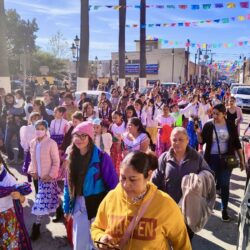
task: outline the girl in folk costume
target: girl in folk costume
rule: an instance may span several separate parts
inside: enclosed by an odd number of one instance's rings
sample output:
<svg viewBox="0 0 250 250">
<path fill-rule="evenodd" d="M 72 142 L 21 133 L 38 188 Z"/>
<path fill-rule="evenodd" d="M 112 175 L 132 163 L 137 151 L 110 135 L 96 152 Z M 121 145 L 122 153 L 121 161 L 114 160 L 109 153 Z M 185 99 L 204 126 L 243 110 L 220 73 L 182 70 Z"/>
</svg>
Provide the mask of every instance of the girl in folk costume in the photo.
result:
<svg viewBox="0 0 250 250">
<path fill-rule="evenodd" d="M 70 146 L 72 138 L 72 132 L 74 128 L 82 122 L 83 122 L 83 116 L 82 112 L 78 111 L 77 111 L 72 115 L 71 120 L 72 121 L 68 122 L 68 123 L 65 136 L 64 137 L 62 144 L 60 147 L 60 149 L 61 153 L 65 153 L 65 152 L 69 145 Z"/>
<path fill-rule="evenodd" d="M 141 121 L 144 127 L 145 125 L 146 127 L 146 121 L 147 115 L 146 115 L 143 103 L 141 100 L 142 99 L 137 99 L 134 104 L 135 109 L 137 114 L 137 116 Z"/>
<path fill-rule="evenodd" d="M 102 103 L 102 106 L 99 112 L 99 116 L 102 120 L 106 121 L 110 124 L 112 121 L 112 109 L 110 108 L 108 100 L 104 100 Z"/>
<path fill-rule="evenodd" d="M 110 155 L 110 150 L 112 146 L 112 137 L 111 133 L 107 132 L 108 131 L 103 132 L 102 129 L 104 123 L 105 125 L 105 122 L 100 120 L 99 118 L 95 118 L 92 122 L 94 127 L 94 144 L 100 149 L 105 152 L 109 155 Z M 109 127 L 109 122 L 108 125 Z"/>
<path fill-rule="evenodd" d="M 66 111 L 66 107 L 61 106 L 54 108 L 54 115 L 55 119 L 51 121 L 50 129 L 51 139 L 53 139 L 57 144 L 59 148 L 59 149 L 63 142 L 63 140 L 67 130 L 68 122 L 65 118 L 64 120 L 63 117 Z M 59 169 L 57 181 L 59 186 L 62 191 L 63 188 L 63 184 L 65 176 L 65 169 L 63 165 L 63 157 L 61 157 L 60 167 Z M 63 210 L 61 205 L 59 205 L 56 211 L 56 218 L 53 219 L 53 222 L 59 222 L 63 216 Z M 60 156 L 63 156 L 63 153 L 60 149 Z"/>
<path fill-rule="evenodd" d="M 66 111 L 66 108 L 62 106 L 61 106 L 54 108 L 54 115 L 55 119 L 51 121 L 50 128 L 51 139 L 55 140 L 59 147 L 61 145 L 67 129 L 68 122 L 65 118 L 64 120 L 63 117 Z"/>
<path fill-rule="evenodd" d="M 137 117 L 137 114 L 135 109 L 133 105 L 130 105 L 126 107 L 124 116 L 124 120 L 126 129 L 127 129 L 127 125 L 130 119 L 134 117 Z"/>
<path fill-rule="evenodd" d="M 209 116 L 211 113 L 211 106 L 207 101 L 207 99 L 205 95 L 204 94 L 201 98 L 201 102 L 199 103 L 198 116 L 201 122 L 202 129 L 204 127 L 205 123 L 209 120 Z"/>
<path fill-rule="evenodd" d="M 157 146 L 157 155 L 160 156 L 161 154 L 169 149 L 171 145 L 170 139 L 170 135 L 175 123 L 175 119 L 170 115 L 170 111 L 168 106 L 165 103 L 163 106 L 163 114 L 158 116 L 157 119 L 159 127 L 158 127 Z"/>
<path fill-rule="evenodd" d="M 83 120 L 86 121 L 90 121 L 95 118 L 96 118 L 96 112 L 94 111 L 94 107 L 92 103 L 88 102 L 87 102 L 83 104 L 83 118 L 84 116 Z"/>
<path fill-rule="evenodd" d="M 41 119 L 41 115 L 37 112 L 32 112 L 29 117 L 29 125 L 25 126 L 22 126 L 20 130 L 20 142 L 25 154 L 24 163 L 22 169 L 23 173 L 28 176 L 28 181 L 31 182 L 31 176 L 29 175 L 27 175 L 28 168 L 31 160 L 30 153 L 30 142 L 36 137 L 35 122 Z M 35 188 L 36 194 L 38 190 L 38 185 L 37 180 L 33 180 Z"/>
<path fill-rule="evenodd" d="M 59 190 L 56 179 L 58 176 L 58 174 L 60 163 L 59 153 L 57 143 L 52 139 L 48 137 L 46 133 L 48 129 L 48 123 L 44 120 L 40 120 L 35 123 L 36 133 L 36 138 L 32 140 L 30 145 L 31 161 L 28 172 L 34 179 L 38 179 L 38 192 L 34 204 L 32 208 L 32 212 L 36 217 L 36 221 L 33 225 L 32 229 L 31 238 L 33 240 L 37 240 L 40 235 L 40 226 L 41 220 L 43 215 L 48 215 L 55 212 L 58 206 L 58 200 Z"/>
<path fill-rule="evenodd" d="M 148 103 L 145 109 L 146 115 L 147 115 L 146 124 L 146 129 L 148 133 L 149 133 L 154 144 L 156 143 L 157 139 L 158 126 L 157 117 L 158 115 L 156 107 L 155 109 L 154 101 L 155 100 L 152 99 L 148 100 Z"/>
<path fill-rule="evenodd" d="M 65 119 L 69 121 L 70 120 L 73 113 L 78 110 L 78 109 L 74 102 L 74 99 L 71 93 L 66 93 L 64 96 L 64 101 L 63 105 L 66 109 L 65 116 L 64 114 Z"/>
<path fill-rule="evenodd" d="M 73 131 L 73 137 L 68 159 L 68 172 L 64 189 L 64 210 L 66 221 L 73 220 L 73 240 L 74 250 L 90 250 L 94 249 L 90 234 L 90 222 L 95 218 L 98 207 L 108 191 L 114 188 L 118 182 L 118 178 L 111 159 L 107 154 L 96 147 L 93 142 L 94 134 L 93 124 L 89 122 L 81 122 Z"/>
<path fill-rule="evenodd" d="M 157 110 L 158 115 L 159 114 L 163 113 L 163 109 L 164 103 L 162 100 L 162 98 L 160 94 L 157 94 L 155 98 L 155 106 Z"/>
<path fill-rule="evenodd" d="M 111 158 L 112 158 L 115 165 L 115 168 L 118 175 L 119 177 L 120 169 L 120 164 L 123 158 L 122 155 L 122 143 L 121 136 L 126 130 L 125 123 L 122 118 L 122 114 L 118 111 L 114 111 L 112 114 L 112 117 L 113 123 L 110 128 L 110 129 L 113 135 L 113 144 L 111 150 Z"/>
<path fill-rule="evenodd" d="M 28 233 L 25 226 L 23 215 L 23 209 L 21 204 L 25 201 L 24 195 L 28 195 L 31 191 L 29 184 L 18 184 L 15 178 L 6 165 L 1 154 L 0 155 L 0 249 L 7 250 L 32 250 L 32 248 Z"/>
</svg>

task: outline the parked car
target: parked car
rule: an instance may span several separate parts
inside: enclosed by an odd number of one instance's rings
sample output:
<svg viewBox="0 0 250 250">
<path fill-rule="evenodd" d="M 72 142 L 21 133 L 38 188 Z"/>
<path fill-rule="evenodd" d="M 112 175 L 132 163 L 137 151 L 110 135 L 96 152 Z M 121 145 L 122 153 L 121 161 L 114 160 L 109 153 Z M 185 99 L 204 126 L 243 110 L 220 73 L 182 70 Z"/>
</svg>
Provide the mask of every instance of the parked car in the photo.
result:
<svg viewBox="0 0 250 250">
<path fill-rule="evenodd" d="M 74 93 L 75 97 L 75 101 L 78 102 L 80 100 L 80 96 L 82 92 L 85 92 L 87 95 L 87 99 L 89 99 L 89 101 L 94 105 L 94 109 L 97 113 L 98 111 L 98 106 L 97 108 L 98 104 L 99 98 L 102 93 L 105 93 L 107 99 L 110 100 L 111 98 L 111 94 L 109 92 L 94 90 L 90 90 L 86 91 L 78 91 Z"/>
<path fill-rule="evenodd" d="M 243 86 L 234 87 L 231 91 L 231 95 L 235 97 L 236 99 L 236 105 L 240 107 L 244 110 L 250 110 L 250 85 L 241 85 Z"/>
</svg>

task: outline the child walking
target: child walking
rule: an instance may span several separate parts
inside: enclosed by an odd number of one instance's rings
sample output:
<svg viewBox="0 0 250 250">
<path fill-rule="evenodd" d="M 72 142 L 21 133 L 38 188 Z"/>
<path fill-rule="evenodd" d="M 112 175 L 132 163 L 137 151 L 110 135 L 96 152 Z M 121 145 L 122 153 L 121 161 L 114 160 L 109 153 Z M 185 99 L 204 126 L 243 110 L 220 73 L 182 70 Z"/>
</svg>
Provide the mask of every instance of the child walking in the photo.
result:
<svg viewBox="0 0 250 250">
<path fill-rule="evenodd" d="M 113 144 L 111 150 L 111 157 L 115 165 L 115 168 L 118 175 L 119 177 L 120 169 L 120 164 L 123 158 L 122 155 L 122 138 L 121 136 L 126 130 L 125 122 L 123 120 L 122 115 L 119 111 L 115 111 L 112 113 L 112 117 L 113 123 L 110 128 L 111 131 L 113 135 Z"/>
<path fill-rule="evenodd" d="M 17 184 L 17 180 L 10 171 L 5 163 L 1 154 L 0 155 L 0 249 L 4 249 L 19 250 L 19 249 L 32 250 L 31 243 L 25 225 L 23 215 L 23 209 L 21 204 L 25 201 L 24 195 L 28 195 L 31 191 L 29 184 Z"/>
<path fill-rule="evenodd" d="M 35 123 L 36 134 L 36 138 L 32 140 L 31 145 L 30 143 L 31 162 L 29 166 L 28 172 L 34 179 L 38 179 L 38 192 L 34 204 L 32 208 L 32 212 L 36 217 L 36 221 L 33 225 L 31 235 L 31 240 L 37 240 L 40 235 L 40 227 L 42 216 L 52 214 L 50 213 L 55 213 L 58 206 L 58 199 L 59 191 L 56 179 L 58 176 L 59 167 L 60 163 L 58 147 L 55 141 L 47 136 L 48 124 L 45 120 L 40 120 Z"/>
<path fill-rule="evenodd" d="M 55 140 L 59 147 L 62 143 L 67 129 L 68 121 L 62 117 L 65 115 L 66 109 L 65 107 L 61 106 L 54 108 L 54 115 L 55 119 L 51 121 L 50 128 L 50 135 L 51 139 Z"/>
</svg>

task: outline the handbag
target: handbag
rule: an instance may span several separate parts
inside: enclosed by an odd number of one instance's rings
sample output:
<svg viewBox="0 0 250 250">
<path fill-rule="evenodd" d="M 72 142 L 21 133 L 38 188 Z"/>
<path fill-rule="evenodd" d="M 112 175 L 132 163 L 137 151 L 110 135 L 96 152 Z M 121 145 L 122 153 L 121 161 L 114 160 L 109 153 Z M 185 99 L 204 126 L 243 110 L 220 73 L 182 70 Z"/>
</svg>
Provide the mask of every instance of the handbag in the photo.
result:
<svg viewBox="0 0 250 250">
<path fill-rule="evenodd" d="M 213 126 L 215 133 L 216 139 L 218 148 L 219 156 L 221 160 L 221 165 L 224 166 L 230 170 L 234 169 L 235 168 L 239 167 L 239 161 L 235 155 L 221 155 L 221 153 L 219 143 L 218 135 L 216 130 L 215 125 Z"/>
</svg>

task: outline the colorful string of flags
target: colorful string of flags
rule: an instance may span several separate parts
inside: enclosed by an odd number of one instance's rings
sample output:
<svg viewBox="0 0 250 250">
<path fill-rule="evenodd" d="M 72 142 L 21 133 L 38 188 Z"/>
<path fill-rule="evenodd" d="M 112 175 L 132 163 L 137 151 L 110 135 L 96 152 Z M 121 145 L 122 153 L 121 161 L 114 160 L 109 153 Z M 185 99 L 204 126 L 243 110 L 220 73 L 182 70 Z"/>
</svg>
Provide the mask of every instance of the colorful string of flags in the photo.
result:
<svg viewBox="0 0 250 250">
<path fill-rule="evenodd" d="M 147 28 L 166 27 L 195 27 L 204 24 L 209 24 L 216 23 L 227 24 L 231 22 L 240 21 L 245 21 L 250 20 L 250 14 L 246 14 L 248 15 L 240 15 L 235 17 L 231 17 L 216 19 L 212 19 L 202 20 L 191 22 L 190 21 L 171 23 L 162 23 L 150 24 L 146 24 L 141 26 L 143 28 Z M 126 28 L 139 28 L 140 26 L 139 24 L 126 24 Z"/>
<path fill-rule="evenodd" d="M 169 40 L 161 38 L 157 38 L 149 35 L 148 37 L 147 35 L 147 40 L 156 41 L 160 41 L 158 42 L 167 46 L 180 46 L 194 48 L 209 49 L 226 48 L 239 47 L 250 46 L 250 40 L 241 41 L 226 43 L 227 42 L 213 43 L 205 43 L 197 42 L 199 43 L 188 42 L 184 42 Z"/>
<path fill-rule="evenodd" d="M 215 71 L 219 71 L 225 74 L 229 74 L 235 72 L 235 70 L 239 69 L 241 66 L 238 61 L 233 61 L 235 62 L 216 62 L 212 64 L 208 64 L 207 66 L 210 70 Z"/>
<path fill-rule="evenodd" d="M 177 4 L 179 5 L 173 4 L 162 4 L 150 5 L 146 5 L 146 8 L 169 9 L 174 10 L 172 9 L 188 10 L 186 9 L 193 10 L 208 10 L 212 8 L 226 8 L 230 9 L 238 7 L 241 8 L 249 8 L 249 1 L 244 1 L 238 3 L 234 2 L 220 3 L 222 2 L 210 4 L 212 3 L 202 4 Z M 124 6 L 118 5 L 89 5 L 89 10 L 97 10 L 105 8 L 110 9 L 118 10 Z M 126 5 L 125 8 L 131 8 L 140 9 L 142 5 Z"/>
</svg>

